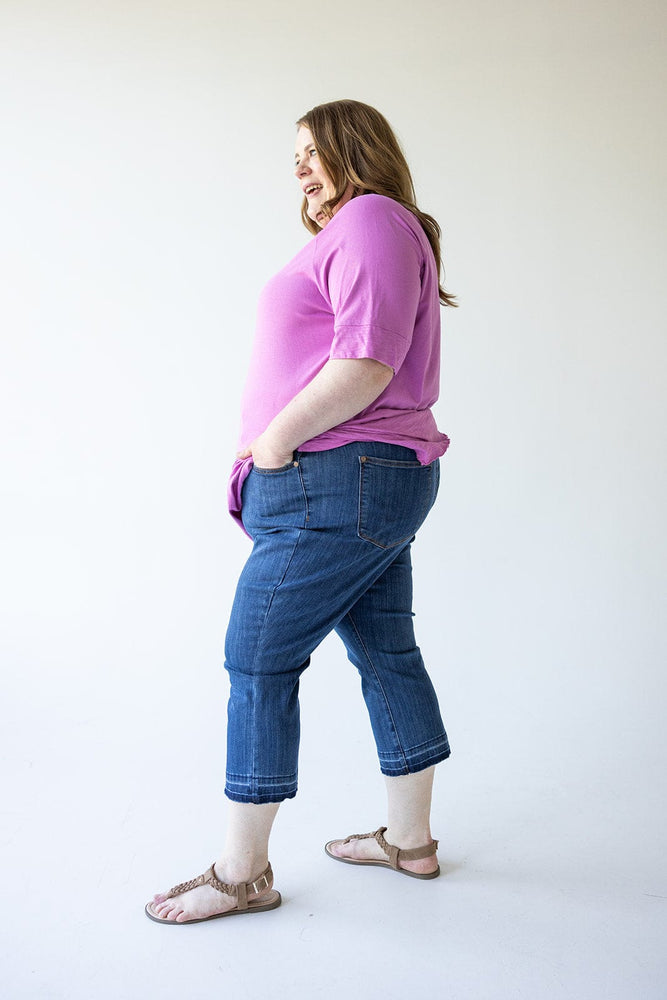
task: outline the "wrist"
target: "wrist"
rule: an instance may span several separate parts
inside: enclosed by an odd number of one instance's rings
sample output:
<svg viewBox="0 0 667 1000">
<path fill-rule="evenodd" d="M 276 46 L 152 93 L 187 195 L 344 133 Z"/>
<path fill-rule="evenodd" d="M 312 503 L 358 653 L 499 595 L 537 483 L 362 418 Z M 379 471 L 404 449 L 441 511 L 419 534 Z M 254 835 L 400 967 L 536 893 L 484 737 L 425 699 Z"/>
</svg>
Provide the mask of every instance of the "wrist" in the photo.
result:
<svg viewBox="0 0 667 1000">
<path fill-rule="evenodd" d="M 303 442 L 295 438 L 294 434 L 289 433 L 290 429 L 282 414 L 278 414 L 266 429 L 260 437 L 263 447 L 283 454 L 289 452 L 290 454 Z"/>
</svg>

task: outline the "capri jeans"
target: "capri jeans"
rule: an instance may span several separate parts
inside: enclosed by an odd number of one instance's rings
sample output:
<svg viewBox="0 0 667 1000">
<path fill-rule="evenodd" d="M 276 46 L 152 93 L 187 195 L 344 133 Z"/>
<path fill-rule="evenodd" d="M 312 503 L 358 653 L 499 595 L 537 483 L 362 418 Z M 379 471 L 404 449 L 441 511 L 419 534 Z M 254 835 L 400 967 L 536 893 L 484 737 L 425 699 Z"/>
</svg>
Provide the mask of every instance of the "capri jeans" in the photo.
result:
<svg viewBox="0 0 667 1000">
<path fill-rule="evenodd" d="M 439 460 L 422 466 L 411 449 L 387 443 L 357 442 L 321 452 L 295 452 L 292 463 L 274 471 L 254 467 L 243 485 L 243 523 L 254 544 L 239 580 L 226 637 L 225 662 L 231 684 L 228 708 L 226 794 L 231 800 L 254 803 L 276 802 L 296 795 L 299 739 L 299 679 L 317 645 L 335 628 L 359 672 L 382 772 L 393 777 L 419 771 L 447 758 L 450 751 L 435 692 L 413 635 L 410 544 L 436 499 L 439 482 Z"/>
</svg>

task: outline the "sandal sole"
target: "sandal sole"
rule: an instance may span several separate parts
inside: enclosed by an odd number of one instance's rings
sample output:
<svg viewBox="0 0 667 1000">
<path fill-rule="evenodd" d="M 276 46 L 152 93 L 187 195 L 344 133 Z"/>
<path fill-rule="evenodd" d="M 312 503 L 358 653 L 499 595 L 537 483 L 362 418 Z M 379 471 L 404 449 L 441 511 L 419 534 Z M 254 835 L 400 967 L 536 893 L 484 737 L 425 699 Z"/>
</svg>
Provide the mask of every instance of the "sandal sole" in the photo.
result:
<svg viewBox="0 0 667 1000">
<path fill-rule="evenodd" d="M 422 880 L 430 880 L 436 878 L 441 874 L 439 865 L 434 872 L 422 874 L 420 873 L 414 873 L 402 868 L 394 869 L 388 862 L 380 861 L 367 861 L 354 859 L 342 858 L 332 853 L 329 849 L 332 844 L 341 842 L 338 840 L 334 840 L 327 843 L 324 848 L 326 855 L 334 860 L 343 863 L 356 866 L 362 866 L 381 867 L 405 876 Z"/>
<path fill-rule="evenodd" d="M 196 918 L 183 921 L 178 921 L 160 917 L 152 912 L 151 907 L 151 902 L 147 903 L 145 907 L 145 914 L 153 921 L 162 924 L 166 924 L 179 926 L 203 922 L 230 916 L 242 915 L 272 910 L 280 906 L 283 899 L 277 890 L 272 891 L 274 897 L 268 902 L 259 903 L 254 905 L 250 903 L 247 909 L 240 910 L 236 908 L 204 918 Z"/>
</svg>

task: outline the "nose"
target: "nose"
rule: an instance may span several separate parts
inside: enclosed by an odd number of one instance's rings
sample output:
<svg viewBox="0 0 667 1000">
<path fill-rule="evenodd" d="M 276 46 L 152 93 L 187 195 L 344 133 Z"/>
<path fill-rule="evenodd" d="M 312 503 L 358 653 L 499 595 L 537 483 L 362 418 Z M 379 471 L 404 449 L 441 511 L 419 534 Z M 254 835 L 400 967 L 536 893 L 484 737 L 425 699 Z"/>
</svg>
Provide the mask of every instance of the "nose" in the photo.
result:
<svg viewBox="0 0 667 1000">
<path fill-rule="evenodd" d="M 305 159 L 300 161 L 298 165 L 295 166 L 295 170 L 294 172 L 297 179 L 305 176 L 312 171 L 311 170 L 306 160 Z"/>
</svg>

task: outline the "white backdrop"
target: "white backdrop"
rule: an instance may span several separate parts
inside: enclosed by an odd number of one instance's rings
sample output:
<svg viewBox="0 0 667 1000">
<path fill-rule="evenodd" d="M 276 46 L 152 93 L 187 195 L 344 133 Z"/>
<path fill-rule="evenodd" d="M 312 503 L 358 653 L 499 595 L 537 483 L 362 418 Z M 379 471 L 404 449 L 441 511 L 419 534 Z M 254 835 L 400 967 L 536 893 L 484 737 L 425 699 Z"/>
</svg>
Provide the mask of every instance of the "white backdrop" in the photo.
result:
<svg viewBox="0 0 667 1000">
<path fill-rule="evenodd" d="M 295 120 L 315 103 L 349 96 L 375 105 L 393 122 L 413 169 L 420 205 L 441 221 L 448 288 L 459 296 L 460 310 L 445 310 L 440 427 L 451 436 L 439 502 L 415 547 L 417 628 L 440 698 L 454 754 L 440 773 L 435 815 L 461 855 L 480 857 L 521 829 L 539 859 L 586 845 L 582 878 L 606 877 L 664 905 L 664 806 L 655 782 L 665 768 L 665 360 L 665 12 L 658 2 L 538 0 L 367 1 L 306 8 L 266 1 L 2 2 L 0 6 L 2 357 L 0 376 L 2 503 L 2 659 L 8 847 L 17 873 L 57 848 L 60 872 L 77 883 L 82 865 L 141 897 L 154 879 L 194 875 L 193 829 L 210 853 L 222 784 L 226 680 L 221 663 L 226 618 L 248 543 L 225 512 L 225 485 L 236 444 L 237 414 L 260 287 L 306 240 L 292 168 Z M 302 795 L 281 820 L 290 835 L 344 804 L 373 802 L 375 816 L 343 815 L 339 822 L 362 828 L 381 811 L 382 791 L 355 676 L 336 641 L 326 640 L 303 683 Z M 152 870 L 158 816 L 164 860 Z M 31 900 L 23 898 L 11 926 L 30 918 Z M 38 961 L 44 995 L 61 996 Z M 70 909 L 63 886 L 51 915 Z M 14 996 L 29 990 L 19 963 Z"/>
</svg>

